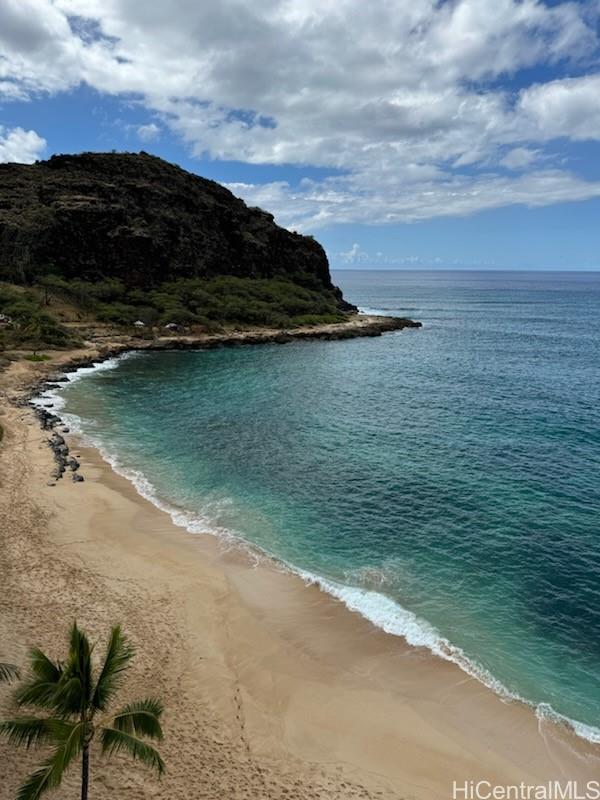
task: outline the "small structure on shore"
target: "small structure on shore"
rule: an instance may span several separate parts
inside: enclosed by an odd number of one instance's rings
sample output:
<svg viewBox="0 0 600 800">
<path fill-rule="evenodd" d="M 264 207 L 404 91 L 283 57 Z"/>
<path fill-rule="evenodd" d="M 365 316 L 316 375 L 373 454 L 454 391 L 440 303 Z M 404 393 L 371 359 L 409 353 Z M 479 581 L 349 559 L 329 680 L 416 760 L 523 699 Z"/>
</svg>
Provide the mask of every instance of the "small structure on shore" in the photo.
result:
<svg viewBox="0 0 600 800">
<path fill-rule="evenodd" d="M 141 328 L 145 327 L 145 323 L 143 321 L 139 320 L 138 320 L 134 322 L 134 327 Z"/>
</svg>

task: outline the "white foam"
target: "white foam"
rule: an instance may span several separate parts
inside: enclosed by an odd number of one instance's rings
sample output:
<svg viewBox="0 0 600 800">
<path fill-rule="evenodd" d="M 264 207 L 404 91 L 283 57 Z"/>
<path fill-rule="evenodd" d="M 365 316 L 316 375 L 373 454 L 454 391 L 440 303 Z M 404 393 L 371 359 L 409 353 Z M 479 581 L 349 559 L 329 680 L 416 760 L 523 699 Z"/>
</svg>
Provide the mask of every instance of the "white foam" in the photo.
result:
<svg viewBox="0 0 600 800">
<path fill-rule="evenodd" d="M 401 637 L 410 645 L 416 647 L 425 647 L 438 657 L 456 664 L 466 673 L 492 690 L 506 702 L 518 701 L 532 707 L 540 720 L 546 720 L 569 727 L 580 737 L 594 743 L 600 743 L 600 729 L 572 719 L 555 711 L 550 705 L 542 703 L 537 706 L 515 692 L 511 691 L 487 670 L 468 657 L 461 649 L 453 645 L 430 624 L 382 593 L 358 587 L 349 586 L 325 579 L 317 575 L 292 568 L 292 571 L 299 575 L 310 585 L 316 585 L 322 590 L 340 600 L 349 609 L 359 614 L 387 633 Z"/>
<path fill-rule="evenodd" d="M 123 360 L 139 355 L 139 351 L 130 351 L 121 355 L 96 362 L 88 366 L 83 366 L 71 372 L 67 372 L 62 375 L 68 380 L 61 383 L 63 384 L 56 388 L 46 390 L 33 397 L 30 401 L 32 405 L 41 408 L 49 409 L 55 412 L 62 410 L 65 406 L 65 400 L 61 393 L 64 388 L 80 380 L 87 375 L 96 372 L 101 372 L 115 369 Z M 79 419 L 73 415 L 68 415 L 75 419 Z"/>
<path fill-rule="evenodd" d="M 467 674 L 485 685 L 507 702 L 518 701 L 532 707 L 539 720 L 566 725 L 582 738 L 594 743 L 600 743 L 600 729 L 569 718 L 557 712 L 549 705 L 543 703 L 536 705 L 507 688 L 487 670 L 468 657 L 462 650 L 449 642 L 436 628 L 381 592 L 339 583 L 296 567 L 245 539 L 242 533 L 220 527 L 207 515 L 193 514 L 163 500 L 154 486 L 142 472 L 125 466 L 115 454 L 108 451 L 101 440 L 87 431 L 85 421 L 75 414 L 67 413 L 60 416 L 81 438 L 83 442 L 97 449 L 114 471 L 131 482 L 141 496 L 169 515 L 175 524 L 193 534 L 206 534 L 213 535 L 241 546 L 256 558 L 266 557 L 303 580 L 308 585 L 314 585 L 340 601 L 351 611 L 359 614 L 387 633 L 403 638 L 410 646 L 426 648 L 436 656 L 456 664 Z M 125 358 L 140 354 L 133 351 L 67 374 L 70 384 L 93 372 L 114 369 Z M 45 407 L 52 401 L 54 410 L 61 410 L 65 404 L 58 388 L 41 393 L 31 401 L 34 405 Z"/>
<path fill-rule="evenodd" d="M 596 744 L 600 744 L 600 729 L 567 717 L 554 710 L 549 704 L 541 703 L 536 706 L 535 711 L 537 717 L 540 722 L 548 721 L 555 724 L 563 724 L 569 727 L 580 737 Z"/>
<path fill-rule="evenodd" d="M 388 310 L 376 308 L 366 307 L 368 306 L 362 307 L 358 307 L 358 313 L 369 316 L 386 316 L 390 315 L 390 311 Z"/>
<path fill-rule="evenodd" d="M 163 500 L 150 480 L 140 471 L 127 466 L 112 452 L 106 448 L 105 444 L 92 433 L 86 430 L 85 421 L 73 414 L 66 414 L 62 416 L 68 422 L 71 428 L 81 439 L 83 444 L 94 447 L 115 472 L 130 481 L 141 496 L 169 515 L 175 524 L 194 534 L 206 533 L 218 536 L 229 537 L 234 536 L 231 532 L 216 526 L 209 517 L 189 512 L 175 506 Z"/>
<path fill-rule="evenodd" d="M 595 744 L 600 744 L 600 729 L 594 727 L 568 718 L 563 718 L 567 724 L 571 726 L 577 735 Z"/>
<path fill-rule="evenodd" d="M 402 637 L 412 646 L 426 648 L 439 657 L 456 663 L 471 676 L 484 683 L 506 699 L 518 699 L 488 672 L 470 661 L 460 648 L 454 646 L 438 632 L 436 628 L 382 593 L 367 589 L 340 584 L 310 573 L 297 571 L 307 583 L 318 585 L 322 590 L 342 601 L 349 609 L 359 614 L 387 633 Z"/>
<path fill-rule="evenodd" d="M 228 538 L 238 538 L 236 534 L 215 525 L 208 517 L 188 512 L 162 500 L 154 485 L 142 472 L 124 465 L 117 455 L 107 449 L 104 442 L 88 429 L 94 422 L 83 419 L 74 413 L 60 413 L 61 420 L 70 427 L 71 431 L 79 436 L 83 445 L 95 448 L 115 472 L 131 482 L 139 494 L 161 510 L 169 514 L 176 525 L 184 528 L 191 533 L 207 533 Z M 118 356 L 106 359 L 64 374 L 68 381 L 55 388 L 47 390 L 31 399 L 32 406 L 48 408 L 56 412 L 63 410 L 67 402 L 61 394 L 64 388 L 90 374 L 115 369 L 124 360 L 141 355 L 142 351 L 129 351 Z"/>
</svg>

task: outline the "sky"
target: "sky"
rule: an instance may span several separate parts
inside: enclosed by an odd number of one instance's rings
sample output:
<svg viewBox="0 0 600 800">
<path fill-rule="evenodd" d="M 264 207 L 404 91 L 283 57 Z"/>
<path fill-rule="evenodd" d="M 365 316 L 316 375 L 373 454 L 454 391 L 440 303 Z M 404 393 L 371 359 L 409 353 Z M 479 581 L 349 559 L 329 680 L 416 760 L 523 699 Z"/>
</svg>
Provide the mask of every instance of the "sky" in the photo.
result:
<svg viewBox="0 0 600 800">
<path fill-rule="evenodd" d="M 279 224 L 314 236 L 324 245 L 334 268 L 600 269 L 600 0 L 573 2 L 523 0 L 176 0 L 142 3 L 137 0 L 0 0 L 0 162 L 30 162 L 63 152 L 145 150 L 222 183 L 247 202 L 272 212 Z"/>
</svg>

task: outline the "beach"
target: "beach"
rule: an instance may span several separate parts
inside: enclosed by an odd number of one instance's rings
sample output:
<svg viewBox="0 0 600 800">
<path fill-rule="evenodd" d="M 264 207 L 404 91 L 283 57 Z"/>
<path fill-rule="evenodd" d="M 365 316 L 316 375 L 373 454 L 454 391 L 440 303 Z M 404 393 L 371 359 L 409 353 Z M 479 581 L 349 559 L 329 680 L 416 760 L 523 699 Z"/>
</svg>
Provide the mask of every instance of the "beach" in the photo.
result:
<svg viewBox="0 0 600 800">
<path fill-rule="evenodd" d="M 31 407 L 14 404 L 34 382 L 66 362 L 86 361 L 89 351 L 61 355 L 49 364 L 14 363 L 3 373 L 0 418 L 5 433 L 0 452 L 0 570 L 3 588 L 0 598 L 1 659 L 25 665 L 27 648 L 35 644 L 57 658 L 64 652 L 66 631 L 74 619 L 102 646 L 111 625 L 121 623 L 138 651 L 120 701 L 150 694 L 163 698 L 165 739 L 160 748 L 168 769 L 160 782 L 143 768 L 116 757 L 107 762 L 94 751 L 91 762 L 92 797 L 148 798 L 452 798 L 454 786 L 477 780 L 499 785 L 578 781 L 581 789 L 600 774 L 600 748 L 578 737 L 562 725 L 538 720 L 532 710 L 519 702 L 508 703 L 454 665 L 387 634 L 324 593 L 248 550 L 208 535 L 192 535 L 175 525 L 168 515 L 137 494 L 133 485 L 110 469 L 95 450 L 81 446 L 74 436 L 65 435 L 72 453 L 79 454 L 84 483 L 73 483 L 68 476 L 48 487 L 53 455 Z M 13 798 L 21 781 L 36 765 L 36 754 L 15 749 L 2 741 L 0 745 L 0 800 Z M 75 768 L 56 796 L 77 797 L 79 776 Z M 8 713 L 8 689 L 0 690 L 0 715 Z"/>
</svg>

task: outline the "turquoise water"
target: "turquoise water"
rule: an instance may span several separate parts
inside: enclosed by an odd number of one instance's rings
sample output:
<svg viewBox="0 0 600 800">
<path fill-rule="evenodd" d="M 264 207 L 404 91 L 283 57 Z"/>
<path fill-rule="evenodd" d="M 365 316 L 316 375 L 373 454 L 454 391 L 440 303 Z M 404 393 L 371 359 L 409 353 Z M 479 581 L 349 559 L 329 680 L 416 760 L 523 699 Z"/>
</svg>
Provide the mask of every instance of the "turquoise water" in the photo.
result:
<svg viewBox="0 0 600 800">
<path fill-rule="evenodd" d="M 61 392 L 66 411 L 144 491 L 168 505 L 189 528 L 238 535 L 311 577 L 382 627 L 458 661 L 489 684 L 581 723 L 578 732 L 594 738 L 600 717 L 600 274 L 365 272 L 335 274 L 348 299 L 364 308 L 421 319 L 425 327 L 372 339 L 270 345 L 212 351 L 139 354 L 82 374 Z"/>
</svg>

